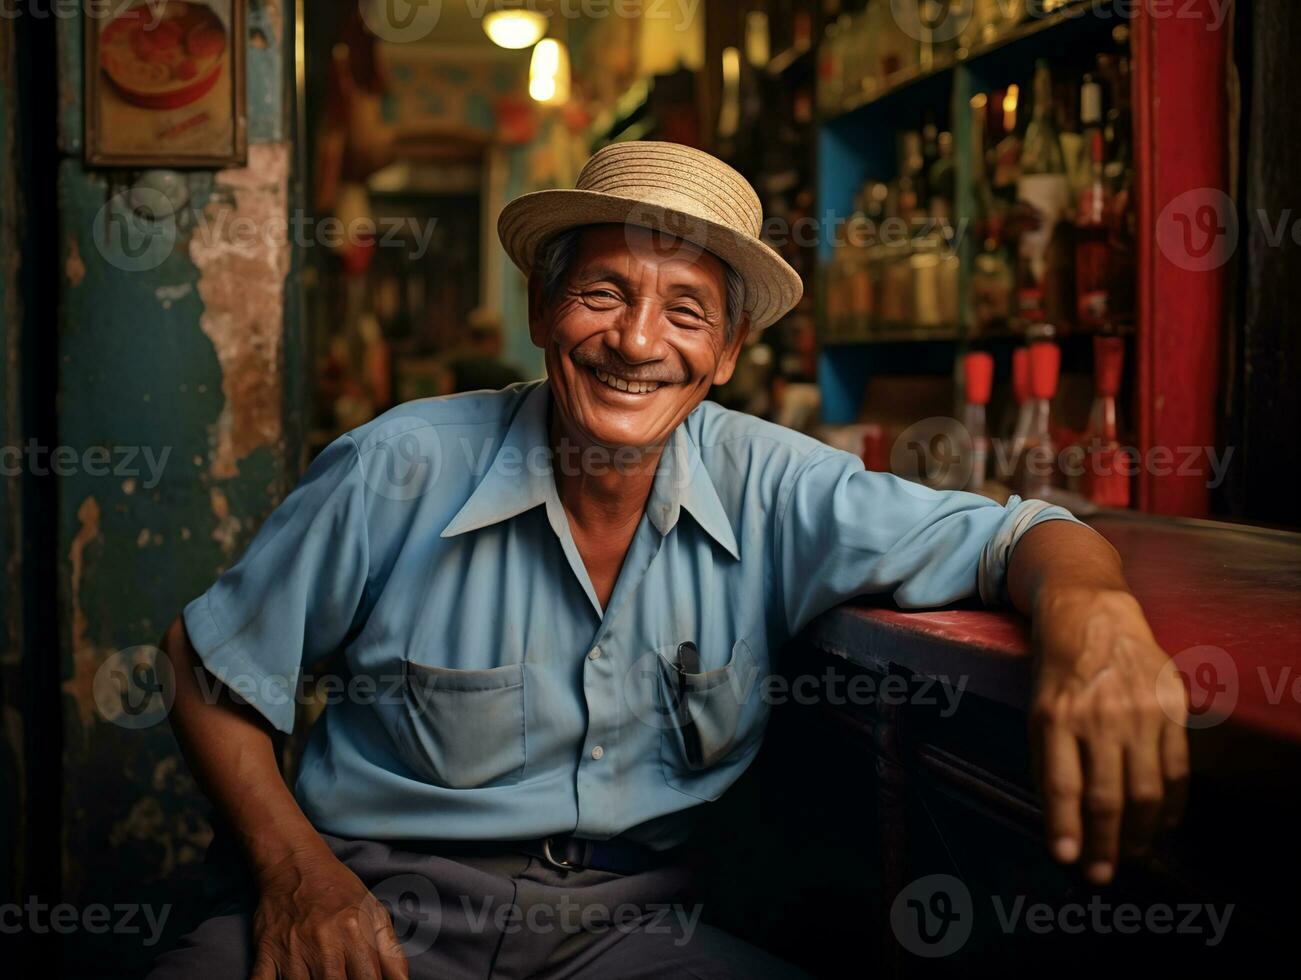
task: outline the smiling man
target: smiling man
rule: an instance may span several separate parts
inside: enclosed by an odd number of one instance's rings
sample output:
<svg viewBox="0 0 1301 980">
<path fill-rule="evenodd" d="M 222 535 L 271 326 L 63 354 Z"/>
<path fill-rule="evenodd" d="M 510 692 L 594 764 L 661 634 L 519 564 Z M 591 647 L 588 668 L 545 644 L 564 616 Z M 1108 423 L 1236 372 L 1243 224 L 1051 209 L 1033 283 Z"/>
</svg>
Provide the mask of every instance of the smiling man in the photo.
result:
<svg viewBox="0 0 1301 980">
<path fill-rule="evenodd" d="M 800 299 L 800 278 L 759 239 L 760 203 L 741 176 L 705 153 L 665 143 L 611 145 L 587 163 L 575 189 L 529 194 L 506 207 L 498 227 L 506 251 L 529 278 L 529 331 L 546 356 L 547 381 L 404 405 L 333 443 L 266 523 L 240 562 L 187 607 L 164 641 L 177 676 L 173 723 L 187 756 L 246 857 L 251 886 L 159 962 L 155 977 L 758 977 L 798 975 L 793 968 L 699 921 L 699 909 L 674 904 L 688 880 L 681 852 L 700 804 L 717 799 L 756 757 L 767 718 L 762 681 L 783 643 L 819 613 L 860 593 L 886 594 L 906 608 L 937 606 L 975 595 L 990 603 L 1009 601 L 1032 617 L 1038 657 L 1033 736 L 1052 855 L 1106 882 L 1125 847 L 1141 847 L 1178 809 L 1187 767 L 1180 687 L 1127 588 L 1114 550 L 1063 510 L 1014 498 L 1005 508 L 974 494 L 936 492 L 864 469 L 857 459 L 805 437 L 704 401 L 711 387 L 728 381 L 748 331 L 770 325 Z M 348 682 L 314 729 L 292 795 L 277 772 L 271 730 L 291 731 L 302 670 L 334 655 Z"/>
</svg>

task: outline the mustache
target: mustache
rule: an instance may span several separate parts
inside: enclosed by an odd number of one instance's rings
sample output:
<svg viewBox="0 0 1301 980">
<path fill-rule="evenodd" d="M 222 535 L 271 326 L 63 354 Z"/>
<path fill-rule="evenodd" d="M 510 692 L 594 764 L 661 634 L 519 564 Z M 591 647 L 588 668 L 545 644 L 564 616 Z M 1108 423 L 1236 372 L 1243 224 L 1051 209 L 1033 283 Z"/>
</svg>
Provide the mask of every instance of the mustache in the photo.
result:
<svg viewBox="0 0 1301 980">
<path fill-rule="evenodd" d="M 631 365 L 616 354 L 603 347 L 595 351 L 576 349 L 571 352 L 571 360 L 578 366 L 611 374 L 629 381 L 669 384 L 681 384 L 689 380 L 685 373 L 668 364 L 662 363 L 647 365 Z"/>
</svg>

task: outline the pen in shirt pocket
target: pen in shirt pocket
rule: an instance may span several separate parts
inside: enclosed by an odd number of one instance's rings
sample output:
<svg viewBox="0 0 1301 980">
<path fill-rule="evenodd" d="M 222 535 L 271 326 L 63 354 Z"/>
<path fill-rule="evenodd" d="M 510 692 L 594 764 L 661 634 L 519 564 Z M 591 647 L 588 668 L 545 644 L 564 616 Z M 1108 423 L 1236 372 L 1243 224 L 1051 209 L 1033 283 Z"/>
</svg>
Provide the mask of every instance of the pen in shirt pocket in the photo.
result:
<svg viewBox="0 0 1301 980">
<path fill-rule="evenodd" d="M 693 766 L 701 766 L 701 751 L 699 733 L 692 717 L 687 695 L 687 675 L 700 673 L 700 654 L 695 642 L 687 641 L 678 645 L 676 666 L 678 687 L 677 694 L 677 710 L 679 714 L 679 728 L 682 733 L 688 762 Z"/>
</svg>

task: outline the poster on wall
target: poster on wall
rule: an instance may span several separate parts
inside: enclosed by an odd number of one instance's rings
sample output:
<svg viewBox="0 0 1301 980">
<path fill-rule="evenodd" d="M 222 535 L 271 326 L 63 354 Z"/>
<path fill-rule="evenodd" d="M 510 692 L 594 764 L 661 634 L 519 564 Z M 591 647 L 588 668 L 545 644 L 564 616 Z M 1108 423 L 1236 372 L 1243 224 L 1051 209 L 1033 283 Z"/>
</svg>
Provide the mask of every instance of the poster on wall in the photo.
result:
<svg viewBox="0 0 1301 980">
<path fill-rule="evenodd" d="M 244 0 L 138 0 L 134 4 L 89 5 L 85 23 L 85 158 L 87 166 L 166 167 L 170 168 L 235 166 L 246 163 L 246 103 L 244 61 Z"/>
</svg>

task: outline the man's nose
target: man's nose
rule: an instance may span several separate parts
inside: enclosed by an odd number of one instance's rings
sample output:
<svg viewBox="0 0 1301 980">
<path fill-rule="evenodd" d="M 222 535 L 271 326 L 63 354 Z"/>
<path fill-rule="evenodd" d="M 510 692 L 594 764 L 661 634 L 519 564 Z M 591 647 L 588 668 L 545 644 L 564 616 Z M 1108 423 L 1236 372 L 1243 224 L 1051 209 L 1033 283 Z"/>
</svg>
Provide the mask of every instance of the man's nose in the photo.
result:
<svg viewBox="0 0 1301 980">
<path fill-rule="evenodd" d="M 663 357 L 662 343 L 665 326 L 658 304 L 648 301 L 642 301 L 629 305 L 616 330 L 607 336 L 607 342 L 628 364 L 636 364 L 659 360 Z"/>
</svg>

